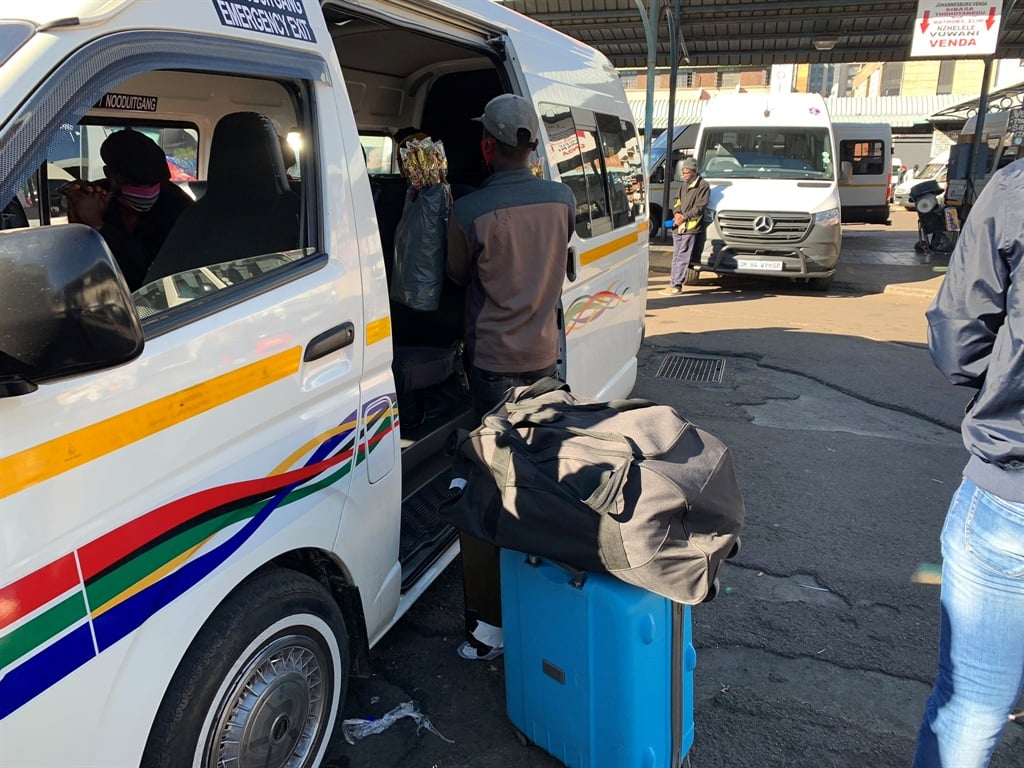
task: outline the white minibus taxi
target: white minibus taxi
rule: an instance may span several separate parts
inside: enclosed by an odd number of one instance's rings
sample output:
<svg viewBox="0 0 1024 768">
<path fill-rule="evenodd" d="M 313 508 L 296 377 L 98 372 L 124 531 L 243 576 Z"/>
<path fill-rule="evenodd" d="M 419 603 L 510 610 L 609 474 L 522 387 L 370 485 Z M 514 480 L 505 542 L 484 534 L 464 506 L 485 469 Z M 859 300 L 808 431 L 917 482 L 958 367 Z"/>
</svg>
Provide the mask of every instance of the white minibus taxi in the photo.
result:
<svg viewBox="0 0 1024 768">
<path fill-rule="evenodd" d="M 704 109 L 696 146 L 700 172 L 711 186 L 705 245 L 691 264 L 686 280 L 692 285 L 703 271 L 798 280 L 819 291 L 831 288 L 838 263 L 841 237 L 836 144 L 829 115 L 820 94 L 721 94 L 711 99 Z"/>
<path fill-rule="evenodd" d="M 841 220 L 843 224 L 852 223 L 889 224 L 889 191 L 892 136 L 889 123 L 833 123 L 840 161 L 840 171 L 839 192 L 841 204 Z"/>
<path fill-rule="evenodd" d="M 458 553 L 457 535 L 434 515 L 449 482 L 443 444 L 454 427 L 473 424 L 470 401 L 457 372 L 405 396 L 399 384 L 408 350 L 458 351 L 462 340 L 462 296 L 449 289 L 437 311 L 415 313 L 390 304 L 387 281 L 404 187 L 391 157 L 372 161 L 362 146 L 392 152 L 395 132 L 412 125 L 445 142 L 452 184 L 481 184 L 479 115 L 489 98 L 507 91 L 529 96 L 542 119 L 536 171 L 571 185 L 577 200 L 576 230 L 567 252 L 562 314 L 567 381 L 580 394 L 613 399 L 631 392 L 644 328 L 648 226 L 639 140 L 616 72 L 600 53 L 487 0 L 327 0 L 321 5 L 291 0 L 67 0 L 0 3 L 0 205 L 4 207 L 0 250 L 0 766 L 126 766 L 319 765 L 336 728 L 350 674 L 367 674 L 369 651 Z M 99 138 L 128 125 L 160 144 L 175 180 L 197 200 L 171 231 L 143 285 L 131 292 L 98 231 L 65 220 L 50 170 L 87 180 L 102 166 Z M 296 157 L 286 175 L 280 138 Z"/>
</svg>

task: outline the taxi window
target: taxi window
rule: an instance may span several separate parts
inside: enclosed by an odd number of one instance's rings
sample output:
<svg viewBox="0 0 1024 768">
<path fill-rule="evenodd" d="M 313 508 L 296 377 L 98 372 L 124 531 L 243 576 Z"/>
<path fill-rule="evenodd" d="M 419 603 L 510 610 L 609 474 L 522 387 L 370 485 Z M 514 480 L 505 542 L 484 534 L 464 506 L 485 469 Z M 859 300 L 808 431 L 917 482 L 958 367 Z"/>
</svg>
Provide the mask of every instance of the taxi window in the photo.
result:
<svg viewBox="0 0 1024 768">
<path fill-rule="evenodd" d="M 548 153 L 559 173 L 560 180 L 572 189 L 576 202 L 576 233 L 585 238 L 602 234 L 632 222 L 645 211 L 646 201 L 639 141 L 633 124 L 611 115 L 549 104 L 542 105 L 541 114 L 548 140 Z"/>
<path fill-rule="evenodd" d="M 62 124 L 49 145 L 45 164 L 28 179 L 18 194 L 30 225 L 68 223 L 67 198 L 58 191 L 66 184 L 78 181 L 101 182 L 104 178 L 104 164 L 99 148 L 111 134 L 128 128 L 138 131 L 155 142 L 164 152 L 171 181 L 178 183 L 197 180 L 198 128 L 193 124 L 177 122 L 160 123 L 104 124 L 84 121 L 78 125 Z"/>
<path fill-rule="evenodd" d="M 7 228 L 83 224 L 99 231 L 121 273 L 147 334 L 185 323 L 298 276 L 295 267 L 319 253 L 317 185 L 301 181 L 312 176 L 309 122 L 311 118 L 310 83 L 295 79 L 277 80 L 219 72 L 158 70 L 108 84 L 108 97 L 71 122 L 57 122 L 44 131 L 28 177 L 14 187 L 15 195 L 4 209 L 0 226 Z M 209 92 L 242 93 L 267 112 L 239 103 L 237 112 L 205 114 L 201 110 Z M 132 104 L 131 115 L 120 119 L 112 114 L 121 102 Z M 194 122 L 176 119 L 190 107 L 198 117 Z M 214 110 L 224 109 L 217 100 L 205 102 Z M 116 156 L 124 166 L 116 168 L 109 157 Z M 166 102 L 168 116 L 159 114 Z"/>
</svg>

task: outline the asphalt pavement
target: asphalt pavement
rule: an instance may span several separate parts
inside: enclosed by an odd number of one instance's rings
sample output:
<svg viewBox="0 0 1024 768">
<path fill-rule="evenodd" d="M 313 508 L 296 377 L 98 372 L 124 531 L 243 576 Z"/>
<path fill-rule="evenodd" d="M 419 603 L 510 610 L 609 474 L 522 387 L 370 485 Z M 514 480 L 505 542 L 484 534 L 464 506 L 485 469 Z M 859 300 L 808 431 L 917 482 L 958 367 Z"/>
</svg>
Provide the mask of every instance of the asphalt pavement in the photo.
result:
<svg viewBox="0 0 1024 768">
<path fill-rule="evenodd" d="M 670 405 L 723 440 L 732 450 L 748 511 L 742 551 L 721 573 L 722 591 L 713 602 L 692 608 L 698 662 L 694 681 L 696 740 L 690 755 L 693 768 L 893 768 L 910 765 L 915 736 L 936 664 L 939 589 L 931 575 L 940 561 L 938 538 L 944 512 L 966 459 L 957 428 L 968 395 L 947 384 L 932 367 L 925 344 L 924 310 L 942 279 L 943 259 L 915 253 L 916 227 L 912 215 L 897 210 L 891 227 L 850 226 L 844 230 L 842 265 L 833 291 L 822 294 L 782 282 L 705 279 L 676 298 L 658 295 L 667 280 L 663 249 L 652 247 L 647 326 L 635 393 Z M 402 702 L 411 702 L 437 731 L 407 717 L 348 746 L 342 740 L 326 764 L 335 768 L 553 768 L 561 764 L 535 747 L 519 745 L 504 713 L 503 661 L 467 662 L 455 656 L 463 617 L 458 560 L 373 651 L 374 677 L 352 682 L 346 718 L 379 719 Z M 1024 726 L 1009 724 L 992 767 L 1024 768 Z M 668 358 L 712 358 L 722 376 L 703 381 L 670 373 L 687 367 L 665 365 Z"/>
</svg>

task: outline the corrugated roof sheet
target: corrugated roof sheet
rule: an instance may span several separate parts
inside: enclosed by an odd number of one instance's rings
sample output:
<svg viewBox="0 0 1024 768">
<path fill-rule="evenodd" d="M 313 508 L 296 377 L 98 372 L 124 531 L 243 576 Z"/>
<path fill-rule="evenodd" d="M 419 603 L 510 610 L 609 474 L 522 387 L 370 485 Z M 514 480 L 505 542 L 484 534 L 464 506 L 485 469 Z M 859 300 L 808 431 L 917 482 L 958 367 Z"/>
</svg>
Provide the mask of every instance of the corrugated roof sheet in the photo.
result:
<svg viewBox="0 0 1024 768">
<path fill-rule="evenodd" d="M 679 10 L 682 45 L 680 52 L 688 66 L 766 66 L 783 63 L 820 63 L 908 61 L 919 10 L 918 0 L 682 0 Z M 646 67 L 647 57 L 646 35 L 640 9 L 652 7 L 653 3 L 635 0 L 498 0 L 504 4 L 601 50 L 620 68 Z M 1003 8 L 996 59 L 1024 57 L 1024 2 L 991 3 L 992 7 Z M 667 19 L 662 16 L 657 31 L 656 54 L 658 67 L 671 65 Z M 834 48 L 819 51 L 813 41 L 823 38 L 835 38 Z M 662 12 L 674 5 L 667 0 L 661 0 Z"/>
<path fill-rule="evenodd" d="M 835 122 L 887 122 L 894 128 L 906 128 L 927 123 L 930 116 L 970 98 L 961 94 L 934 96 L 841 97 L 827 97 L 825 101 L 831 117 Z M 699 122 L 705 105 L 708 100 L 691 97 L 683 97 L 676 100 L 674 118 L 677 125 Z M 652 124 L 653 130 L 665 130 L 668 125 L 669 99 L 655 97 Z M 628 98 L 631 111 L 636 118 L 638 130 L 644 130 L 646 95 L 631 94 Z"/>
</svg>

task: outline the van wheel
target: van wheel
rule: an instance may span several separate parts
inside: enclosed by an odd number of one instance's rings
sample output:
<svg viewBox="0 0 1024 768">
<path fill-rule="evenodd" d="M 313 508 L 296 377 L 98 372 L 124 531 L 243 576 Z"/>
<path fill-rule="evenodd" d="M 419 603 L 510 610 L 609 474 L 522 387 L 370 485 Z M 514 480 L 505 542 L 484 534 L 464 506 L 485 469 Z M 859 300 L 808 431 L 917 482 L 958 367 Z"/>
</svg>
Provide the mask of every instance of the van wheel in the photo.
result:
<svg viewBox="0 0 1024 768">
<path fill-rule="evenodd" d="M 697 270 L 688 267 L 684 277 L 683 284 L 690 286 L 691 285 L 699 284 L 701 272 Z"/>
<path fill-rule="evenodd" d="M 654 238 L 663 223 L 661 213 L 661 208 L 658 206 L 651 206 L 650 212 L 649 229 L 649 237 Z"/>
<path fill-rule="evenodd" d="M 808 285 L 811 289 L 811 290 L 823 292 L 830 290 L 834 284 L 835 274 L 826 277 L 808 278 Z"/>
<path fill-rule="evenodd" d="M 220 766 L 272 765 L 293 768 L 311 768 L 321 763 L 346 696 L 349 671 L 349 645 L 343 616 L 326 588 L 308 576 L 284 569 L 271 569 L 261 572 L 235 590 L 208 619 L 182 659 L 161 704 L 145 748 L 140 768 L 216 768 Z"/>
</svg>

